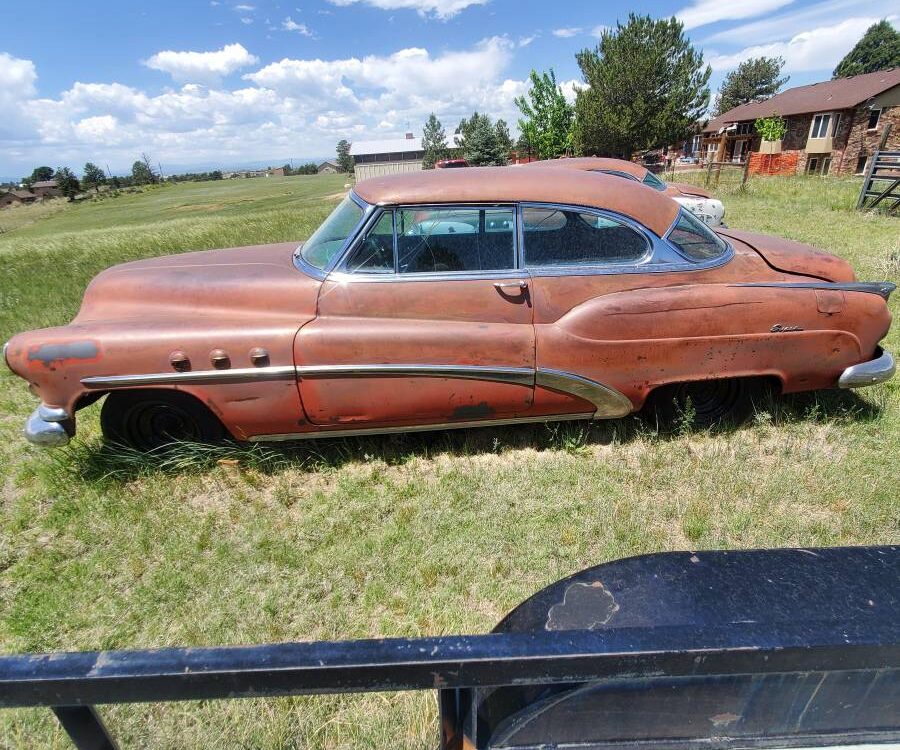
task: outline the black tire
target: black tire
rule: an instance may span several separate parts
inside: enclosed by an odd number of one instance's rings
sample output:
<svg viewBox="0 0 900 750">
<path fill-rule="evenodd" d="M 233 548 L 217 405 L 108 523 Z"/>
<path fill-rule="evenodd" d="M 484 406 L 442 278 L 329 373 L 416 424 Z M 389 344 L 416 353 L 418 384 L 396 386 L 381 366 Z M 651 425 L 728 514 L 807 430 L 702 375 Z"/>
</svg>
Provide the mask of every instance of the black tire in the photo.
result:
<svg viewBox="0 0 900 750">
<path fill-rule="evenodd" d="M 670 430 L 680 425 L 686 424 L 698 429 L 705 429 L 721 425 L 740 425 L 747 421 L 753 411 L 753 401 L 761 392 L 760 380 L 745 378 L 730 378 L 713 380 L 679 383 L 661 387 L 651 393 L 647 403 L 647 411 L 661 429 Z"/>
<path fill-rule="evenodd" d="M 107 441 L 122 443 L 141 451 L 150 451 L 175 441 L 187 441 L 209 443 L 220 442 L 227 434 L 220 421 L 196 398 L 183 392 L 168 390 L 135 390 L 114 392 L 108 395 L 102 407 L 100 418 L 103 434 Z"/>
</svg>

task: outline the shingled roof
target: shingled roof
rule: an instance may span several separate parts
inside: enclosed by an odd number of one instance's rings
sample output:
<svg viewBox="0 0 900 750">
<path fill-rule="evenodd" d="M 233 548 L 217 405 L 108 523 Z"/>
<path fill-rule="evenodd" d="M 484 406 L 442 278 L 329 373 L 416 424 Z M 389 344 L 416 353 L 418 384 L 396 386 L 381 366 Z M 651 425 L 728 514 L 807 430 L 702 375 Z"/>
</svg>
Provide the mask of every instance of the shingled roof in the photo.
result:
<svg viewBox="0 0 900 750">
<path fill-rule="evenodd" d="M 745 104 L 732 109 L 713 119 L 705 126 L 703 133 L 716 132 L 727 124 L 776 115 L 786 116 L 839 110 L 852 108 L 900 84 L 900 67 L 892 69 L 822 82 L 788 89 L 764 101 Z"/>
</svg>

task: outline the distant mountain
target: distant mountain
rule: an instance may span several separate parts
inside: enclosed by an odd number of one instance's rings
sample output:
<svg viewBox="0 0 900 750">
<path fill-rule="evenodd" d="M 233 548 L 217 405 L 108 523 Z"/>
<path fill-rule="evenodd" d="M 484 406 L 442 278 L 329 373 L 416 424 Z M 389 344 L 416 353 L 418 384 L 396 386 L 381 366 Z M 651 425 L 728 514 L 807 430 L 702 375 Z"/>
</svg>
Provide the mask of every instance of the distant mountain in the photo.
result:
<svg viewBox="0 0 900 750">
<path fill-rule="evenodd" d="M 242 162 L 218 161 L 187 163 L 169 163 L 163 162 L 161 166 L 164 174 L 168 175 L 173 174 L 204 172 L 219 170 L 225 172 L 262 169 L 269 167 L 279 167 L 285 164 L 291 164 L 295 167 L 307 163 L 312 162 L 317 164 L 329 159 L 334 160 L 334 156 L 313 156 L 309 157 L 284 157 L 265 160 L 258 160 Z"/>
</svg>

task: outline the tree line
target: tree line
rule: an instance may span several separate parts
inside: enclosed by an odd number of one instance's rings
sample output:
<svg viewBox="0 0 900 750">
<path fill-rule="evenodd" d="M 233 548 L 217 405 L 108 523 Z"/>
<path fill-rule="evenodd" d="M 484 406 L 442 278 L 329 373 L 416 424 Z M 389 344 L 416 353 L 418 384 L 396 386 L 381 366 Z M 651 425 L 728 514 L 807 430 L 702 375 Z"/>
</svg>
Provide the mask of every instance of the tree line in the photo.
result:
<svg viewBox="0 0 900 750">
<path fill-rule="evenodd" d="M 552 69 L 544 72 L 531 71 L 528 92 L 514 100 L 521 116 L 517 123 L 520 135 L 514 144 L 507 124 L 478 112 L 460 122 L 452 144 L 440 120 L 432 112 L 423 128 L 424 169 L 434 168 L 435 163 L 454 154 L 463 157 L 471 166 L 504 165 L 513 151 L 546 160 L 565 155 L 600 155 L 630 159 L 633 155 L 685 140 L 709 114 L 715 116 L 746 103 L 765 100 L 778 92 L 790 78 L 781 74 L 786 61 L 780 57 L 747 58 L 724 78 L 711 108 L 710 67 L 686 37 L 683 24 L 675 18 L 657 19 L 631 13 L 626 21 L 604 31 L 595 47 L 577 52 L 576 59 L 584 84 L 576 87 L 574 104 L 568 101 Z M 835 79 L 900 66 L 900 35 L 887 20 L 872 25 L 834 70 Z M 354 171 L 349 142 L 342 139 L 337 148 L 339 168 L 348 173 Z"/>
</svg>

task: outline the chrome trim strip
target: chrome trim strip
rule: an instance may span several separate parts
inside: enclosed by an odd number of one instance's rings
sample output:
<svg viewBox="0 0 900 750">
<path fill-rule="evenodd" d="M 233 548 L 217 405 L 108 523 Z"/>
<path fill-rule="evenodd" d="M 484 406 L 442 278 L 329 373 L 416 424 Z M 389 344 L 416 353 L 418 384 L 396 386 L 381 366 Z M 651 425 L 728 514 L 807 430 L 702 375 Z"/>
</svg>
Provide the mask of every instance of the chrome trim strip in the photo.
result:
<svg viewBox="0 0 900 750">
<path fill-rule="evenodd" d="M 359 377 L 427 377 L 482 380 L 533 386 L 535 375 L 533 368 L 471 366 L 465 365 L 439 365 L 368 364 L 364 365 L 302 365 L 296 367 L 297 376 L 301 379 Z"/>
<path fill-rule="evenodd" d="M 150 385 L 205 384 L 237 383 L 258 381 L 287 380 L 295 379 L 296 375 L 294 366 L 273 366 L 269 367 L 245 368 L 180 372 L 171 372 L 127 375 L 86 377 L 81 380 L 82 385 L 91 389 L 123 388 Z"/>
<path fill-rule="evenodd" d="M 884 382 L 890 379 L 896 373 L 896 366 L 893 355 L 879 347 L 875 353 L 875 357 L 871 360 L 846 368 L 841 375 L 838 382 L 838 386 L 844 389 L 859 388 Z"/>
<path fill-rule="evenodd" d="M 733 284 L 729 286 L 740 287 L 764 287 L 810 289 L 857 292 L 875 294 L 888 301 L 892 292 L 897 288 L 896 284 L 888 281 L 876 282 L 840 282 L 814 281 L 812 282 L 753 282 Z"/>
<path fill-rule="evenodd" d="M 609 418 L 616 418 L 625 416 L 634 410 L 634 406 L 628 398 L 616 390 L 590 379 L 566 372 L 550 369 L 537 369 L 535 381 L 537 386 L 569 394 L 591 402 L 596 408 L 594 419 Z"/>
<path fill-rule="evenodd" d="M 251 436 L 247 440 L 254 442 L 276 442 L 300 440 L 322 439 L 416 432 L 422 432 L 498 426 L 518 424 L 564 421 L 591 420 L 594 415 L 590 413 L 578 413 L 576 414 L 549 415 L 522 417 L 515 417 L 504 419 L 483 420 L 403 426 L 396 426 L 350 429 L 319 429 L 310 432 Z"/>
</svg>

